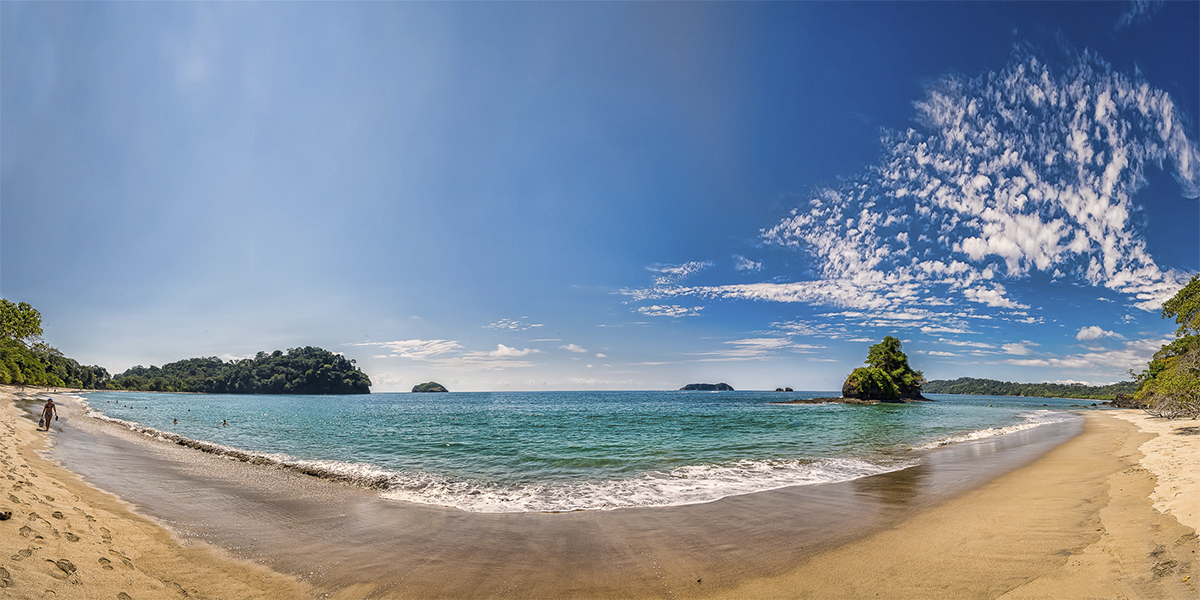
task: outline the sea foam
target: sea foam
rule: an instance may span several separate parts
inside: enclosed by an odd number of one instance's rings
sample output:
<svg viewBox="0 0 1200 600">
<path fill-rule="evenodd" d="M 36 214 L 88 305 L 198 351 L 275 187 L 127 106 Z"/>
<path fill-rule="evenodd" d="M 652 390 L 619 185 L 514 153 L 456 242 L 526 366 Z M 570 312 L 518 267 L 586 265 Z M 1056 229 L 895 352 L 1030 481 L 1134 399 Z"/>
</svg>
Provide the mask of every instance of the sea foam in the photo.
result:
<svg viewBox="0 0 1200 600">
<path fill-rule="evenodd" d="M 955 434 L 916 446 L 915 449 L 922 450 L 931 449 L 952 444 L 980 440 L 1030 429 L 1046 424 L 1063 422 L 1073 418 L 1070 414 L 1059 411 L 1043 410 L 1036 410 L 1018 414 L 1024 421 L 1008 426 L 981 429 Z"/>
<path fill-rule="evenodd" d="M 149 438 L 252 464 L 276 467 L 375 490 L 385 499 L 449 507 L 477 513 L 562 512 L 640 507 L 663 507 L 712 502 L 724 498 L 792 486 L 840 482 L 903 469 L 918 464 L 915 459 L 883 458 L 872 460 L 853 458 L 831 458 L 816 460 L 739 461 L 731 464 L 682 466 L 667 472 L 644 473 L 634 477 L 597 481 L 544 484 L 512 485 L 463 480 L 425 472 L 400 472 L 365 463 L 298 459 L 285 454 L 255 452 L 187 437 L 109 416 L 88 406 L 86 400 L 80 399 L 88 417 L 118 425 Z"/>
<path fill-rule="evenodd" d="M 456 508 L 478 513 L 559 512 L 646 507 L 662 507 L 706 503 L 729 497 L 794 486 L 842 482 L 916 466 L 923 450 L 1003 435 L 1073 418 L 1067 413 L 1045 410 L 1029 410 L 1016 415 L 1021 421 L 1011 425 L 960 431 L 940 437 L 892 447 L 884 452 L 856 452 L 843 456 L 715 461 L 710 464 L 696 464 L 590 478 L 536 479 L 523 476 L 503 482 L 469 475 L 453 475 L 421 469 L 389 468 L 369 461 L 304 459 L 277 452 L 258 452 L 185 436 L 108 415 L 92 409 L 84 398 L 78 399 L 88 416 L 117 425 L 147 437 L 233 460 L 287 470 L 375 490 L 385 499 Z"/>
</svg>

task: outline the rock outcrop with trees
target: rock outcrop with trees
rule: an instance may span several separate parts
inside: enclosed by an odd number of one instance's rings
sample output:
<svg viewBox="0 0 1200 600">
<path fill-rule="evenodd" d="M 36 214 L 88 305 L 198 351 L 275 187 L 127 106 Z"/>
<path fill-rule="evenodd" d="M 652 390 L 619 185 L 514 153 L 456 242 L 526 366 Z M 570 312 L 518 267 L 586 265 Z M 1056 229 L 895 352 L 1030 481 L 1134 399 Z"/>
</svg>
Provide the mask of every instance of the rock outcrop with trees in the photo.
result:
<svg viewBox="0 0 1200 600">
<path fill-rule="evenodd" d="M 449 391 L 439 383 L 430 381 L 430 382 L 423 383 L 414 386 L 411 391 L 414 393 L 446 393 Z"/>
<path fill-rule="evenodd" d="M 901 402 L 926 400 L 920 393 L 925 380 L 922 373 L 911 368 L 902 347 L 900 340 L 892 336 L 886 336 L 883 341 L 870 347 L 865 367 L 856 368 L 845 380 L 842 390 L 842 397 L 859 400 L 889 402 Z"/>
</svg>

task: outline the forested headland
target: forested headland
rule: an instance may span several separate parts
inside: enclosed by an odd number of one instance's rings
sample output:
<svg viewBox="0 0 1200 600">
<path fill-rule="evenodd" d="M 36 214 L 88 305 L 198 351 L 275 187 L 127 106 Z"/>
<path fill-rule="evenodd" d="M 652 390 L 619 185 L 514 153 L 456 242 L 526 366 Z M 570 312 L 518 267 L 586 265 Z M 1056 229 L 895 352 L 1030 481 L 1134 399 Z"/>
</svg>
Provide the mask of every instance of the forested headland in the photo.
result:
<svg viewBox="0 0 1200 600">
<path fill-rule="evenodd" d="M 271 353 L 259 352 L 254 358 L 225 361 L 215 357 L 186 359 L 156 367 L 136 366 L 112 378 L 105 389 L 174 392 L 191 392 L 221 394 L 368 394 L 371 383 L 368 376 L 356 366 L 354 361 L 318 347 L 291 348 L 285 353 L 278 350 Z"/>
<path fill-rule="evenodd" d="M 224 361 L 216 357 L 187 359 L 157 367 L 137 366 L 112 377 L 104 367 L 84 366 L 43 341 L 42 315 L 29 304 L 0 299 L 0 384 L 77 388 L 82 389 L 251 394 L 369 394 L 370 378 L 344 356 L 316 347 L 293 348 L 285 352 L 260 352 L 253 358 Z"/>
<path fill-rule="evenodd" d="M 927 393 L 984 395 L 1079 399 L 1112 400 L 1119 394 L 1131 395 L 1136 391 L 1137 383 L 1132 381 L 1120 382 L 1104 386 L 1090 386 L 1082 384 L 1040 383 L 1024 383 L 1006 382 L 995 380 L 964 377 L 953 380 L 937 380 L 927 381 L 922 390 Z"/>
</svg>

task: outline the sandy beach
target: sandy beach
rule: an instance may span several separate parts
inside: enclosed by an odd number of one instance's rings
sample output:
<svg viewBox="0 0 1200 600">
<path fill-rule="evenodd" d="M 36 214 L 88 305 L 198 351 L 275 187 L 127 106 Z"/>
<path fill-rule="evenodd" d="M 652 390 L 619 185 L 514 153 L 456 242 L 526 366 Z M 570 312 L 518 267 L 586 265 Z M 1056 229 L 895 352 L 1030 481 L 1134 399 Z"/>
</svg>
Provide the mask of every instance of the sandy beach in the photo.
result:
<svg viewBox="0 0 1200 600">
<path fill-rule="evenodd" d="M 102 434 L 70 438 L 122 474 L 81 477 L 45 457 L 59 430 L 39 432 L 13 389 L 3 389 L 0 456 L 4 479 L 0 510 L 12 510 L 13 519 L 0 522 L 0 597 L 175 598 L 415 597 L 610 598 L 671 597 L 820 598 L 1196 598 L 1200 566 L 1196 532 L 1200 422 L 1152 420 L 1138 411 L 1086 411 L 1084 425 L 1047 438 L 1028 433 L 1030 443 L 959 444 L 931 456 L 927 465 L 844 484 L 795 487 L 692 506 L 557 514 L 482 515 L 435 507 L 381 501 L 370 492 L 279 470 L 237 463 L 158 443 Z M 83 417 L 69 411 L 65 423 Z M 123 500 L 92 485 L 114 490 Z"/>
<path fill-rule="evenodd" d="M 15 403 L 20 395 L 7 386 L 0 389 L 0 464 L 3 483 L 0 510 L 12 512 L 12 518 L 0 523 L 0 597 L 13 598 L 295 598 L 312 596 L 311 591 L 294 579 L 273 572 L 253 562 L 233 559 L 214 547 L 204 544 L 184 544 L 163 526 L 134 512 L 128 504 L 83 482 L 79 477 L 41 456 L 54 433 L 43 432 Z"/>
</svg>

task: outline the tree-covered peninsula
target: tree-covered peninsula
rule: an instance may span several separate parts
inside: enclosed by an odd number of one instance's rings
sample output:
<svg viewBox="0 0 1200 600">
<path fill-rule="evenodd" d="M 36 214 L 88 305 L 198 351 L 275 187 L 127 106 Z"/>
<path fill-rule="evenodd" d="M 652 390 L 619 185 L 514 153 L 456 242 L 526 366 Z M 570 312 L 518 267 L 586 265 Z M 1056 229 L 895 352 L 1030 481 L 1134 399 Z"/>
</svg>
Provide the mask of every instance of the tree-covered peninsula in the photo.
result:
<svg viewBox="0 0 1200 600">
<path fill-rule="evenodd" d="M 1020 383 L 965 377 L 952 380 L 933 380 L 926 383 L 922 390 L 928 393 L 1009 396 L 1026 397 L 1113 400 L 1120 394 L 1133 394 L 1137 383 L 1130 381 L 1116 383 L 1104 386 L 1090 386 L 1082 384 L 1042 383 Z"/>
<path fill-rule="evenodd" d="M 318 347 L 291 348 L 285 353 L 277 350 L 271 353 L 259 352 L 254 358 L 226 361 L 215 357 L 186 359 L 157 367 L 136 366 L 112 378 L 107 387 L 111 389 L 174 392 L 192 392 L 222 394 L 368 394 L 371 383 L 368 376 L 357 367 L 354 361 Z"/>
</svg>

